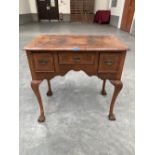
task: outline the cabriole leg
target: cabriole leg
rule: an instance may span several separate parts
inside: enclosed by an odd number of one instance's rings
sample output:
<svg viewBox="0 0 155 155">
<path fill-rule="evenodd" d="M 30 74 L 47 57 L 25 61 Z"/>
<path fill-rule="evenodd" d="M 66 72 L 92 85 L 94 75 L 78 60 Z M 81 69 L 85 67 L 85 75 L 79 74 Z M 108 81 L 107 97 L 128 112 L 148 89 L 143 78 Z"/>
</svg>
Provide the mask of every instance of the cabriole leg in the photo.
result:
<svg viewBox="0 0 155 155">
<path fill-rule="evenodd" d="M 102 90 L 101 94 L 102 92 L 102 95 L 106 95 L 107 94 L 105 90 L 105 88 L 106 80 L 103 80 Z"/>
<path fill-rule="evenodd" d="M 116 99 L 123 86 L 122 82 L 118 80 L 112 80 L 110 81 L 114 86 L 114 91 L 112 99 L 110 106 L 109 115 L 109 120 L 116 120 L 115 116 L 113 112 L 114 107 Z"/>
<path fill-rule="evenodd" d="M 50 80 L 47 79 L 48 87 L 47 97 L 48 96 L 52 96 L 53 93 L 52 92 L 51 87 Z"/>
<path fill-rule="evenodd" d="M 39 104 L 40 114 L 39 119 L 38 117 L 38 122 L 44 122 L 45 121 L 44 110 L 41 97 L 39 89 L 39 86 L 41 82 L 41 80 L 33 80 L 31 83 L 32 90 L 33 90 L 37 98 Z"/>
</svg>

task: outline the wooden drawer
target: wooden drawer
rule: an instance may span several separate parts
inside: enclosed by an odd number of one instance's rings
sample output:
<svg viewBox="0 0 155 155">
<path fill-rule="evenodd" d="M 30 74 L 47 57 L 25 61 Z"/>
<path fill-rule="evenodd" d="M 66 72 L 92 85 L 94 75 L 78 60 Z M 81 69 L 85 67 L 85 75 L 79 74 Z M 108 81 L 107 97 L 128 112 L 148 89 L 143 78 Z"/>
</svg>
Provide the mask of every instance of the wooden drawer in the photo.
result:
<svg viewBox="0 0 155 155">
<path fill-rule="evenodd" d="M 59 63 L 60 65 L 65 64 L 77 64 L 90 65 L 94 64 L 95 60 L 95 54 L 93 53 L 81 53 L 83 52 L 79 53 L 71 53 L 73 52 L 61 53 L 60 51 L 59 56 Z"/>
<path fill-rule="evenodd" d="M 37 72 L 54 72 L 54 68 L 53 55 L 49 53 L 33 53 L 34 70 Z"/>
<path fill-rule="evenodd" d="M 121 53 L 101 53 L 100 56 L 99 61 L 99 65 L 98 72 L 101 73 L 116 73 L 118 72 L 120 68 L 120 64 L 122 60 Z"/>
</svg>

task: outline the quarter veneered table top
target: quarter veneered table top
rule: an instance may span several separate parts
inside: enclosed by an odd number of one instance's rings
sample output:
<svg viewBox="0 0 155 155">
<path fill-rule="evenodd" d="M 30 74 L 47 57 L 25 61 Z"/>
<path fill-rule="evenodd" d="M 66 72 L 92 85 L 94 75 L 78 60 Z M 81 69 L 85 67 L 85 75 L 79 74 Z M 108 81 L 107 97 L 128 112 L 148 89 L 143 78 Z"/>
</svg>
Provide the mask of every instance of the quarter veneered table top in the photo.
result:
<svg viewBox="0 0 155 155">
<path fill-rule="evenodd" d="M 121 50 L 119 51 L 124 51 L 128 50 L 128 49 L 127 45 L 126 45 L 116 37 L 114 36 L 96 36 L 90 35 L 92 36 L 86 35 L 87 36 L 79 35 L 41 35 L 43 36 L 39 36 L 36 38 L 31 42 L 23 49 L 28 50 L 36 50 L 40 51 L 42 50 L 47 51 L 51 50 L 49 51 L 116 51 Z"/>
</svg>

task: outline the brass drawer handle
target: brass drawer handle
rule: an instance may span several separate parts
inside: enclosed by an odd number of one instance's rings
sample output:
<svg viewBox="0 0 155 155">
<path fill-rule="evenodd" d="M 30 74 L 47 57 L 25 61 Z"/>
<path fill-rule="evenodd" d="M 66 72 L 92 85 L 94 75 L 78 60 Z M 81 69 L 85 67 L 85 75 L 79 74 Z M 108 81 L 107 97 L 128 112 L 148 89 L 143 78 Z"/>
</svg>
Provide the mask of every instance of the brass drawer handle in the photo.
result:
<svg viewBox="0 0 155 155">
<path fill-rule="evenodd" d="M 80 62 L 80 58 L 79 57 L 75 57 L 74 56 L 73 61 L 78 62 Z"/>
<path fill-rule="evenodd" d="M 106 63 L 104 64 L 108 64 L 106 65 L 110 66 L 114 63 L 113 62 L 112 60 L 108 60 L 104 62 Z"/>
<path fill-rule="evenodd" d="M 43 64 L 47 64 L 48 62 L 49 61 L 45 59 L 41 59 L 37 61 L 39 61 L 39 63 Z"/>
</svg>

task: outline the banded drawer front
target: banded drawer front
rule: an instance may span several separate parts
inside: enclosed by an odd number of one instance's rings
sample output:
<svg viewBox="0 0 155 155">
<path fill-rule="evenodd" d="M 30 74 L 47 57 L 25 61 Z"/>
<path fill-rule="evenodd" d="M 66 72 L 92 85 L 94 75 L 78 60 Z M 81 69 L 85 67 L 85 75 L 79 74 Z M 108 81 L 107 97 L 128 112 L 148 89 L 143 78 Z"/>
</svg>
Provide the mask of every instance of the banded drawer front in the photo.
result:
<svg viewBox="0 0 155 155">
<path fill-rule="evenodd" d="M 47 71 L 52 72 L 54 72 L 54 68 L 53 55 L 49 53 L 33 53 L 34 70 L 37 72 L 42 72 L 46 71 L 47 73 Z"/>
<path fill-rule="evenodd" d="M 100 54 L 99 63 L 99 67 L 98 72 L 103 73 L 115 73 L 119 70 L 120 66 L 121 58 L 121 54 L 119 53 L 102 53 Z"/>
<path fill-rule="evenodd" d="M 87 65 L 91 64 L 90 65 L 94 64 L 95 58 L 95 54 L 93 53 L 81 53 L 83 52 L 79 53 L 75 53 L 69 52 L 62 53 L 60 52 L 58 56 L 59 58 L 59 62 L 60 66 L 62 64 L 83 64 Z"/>
</svg>

